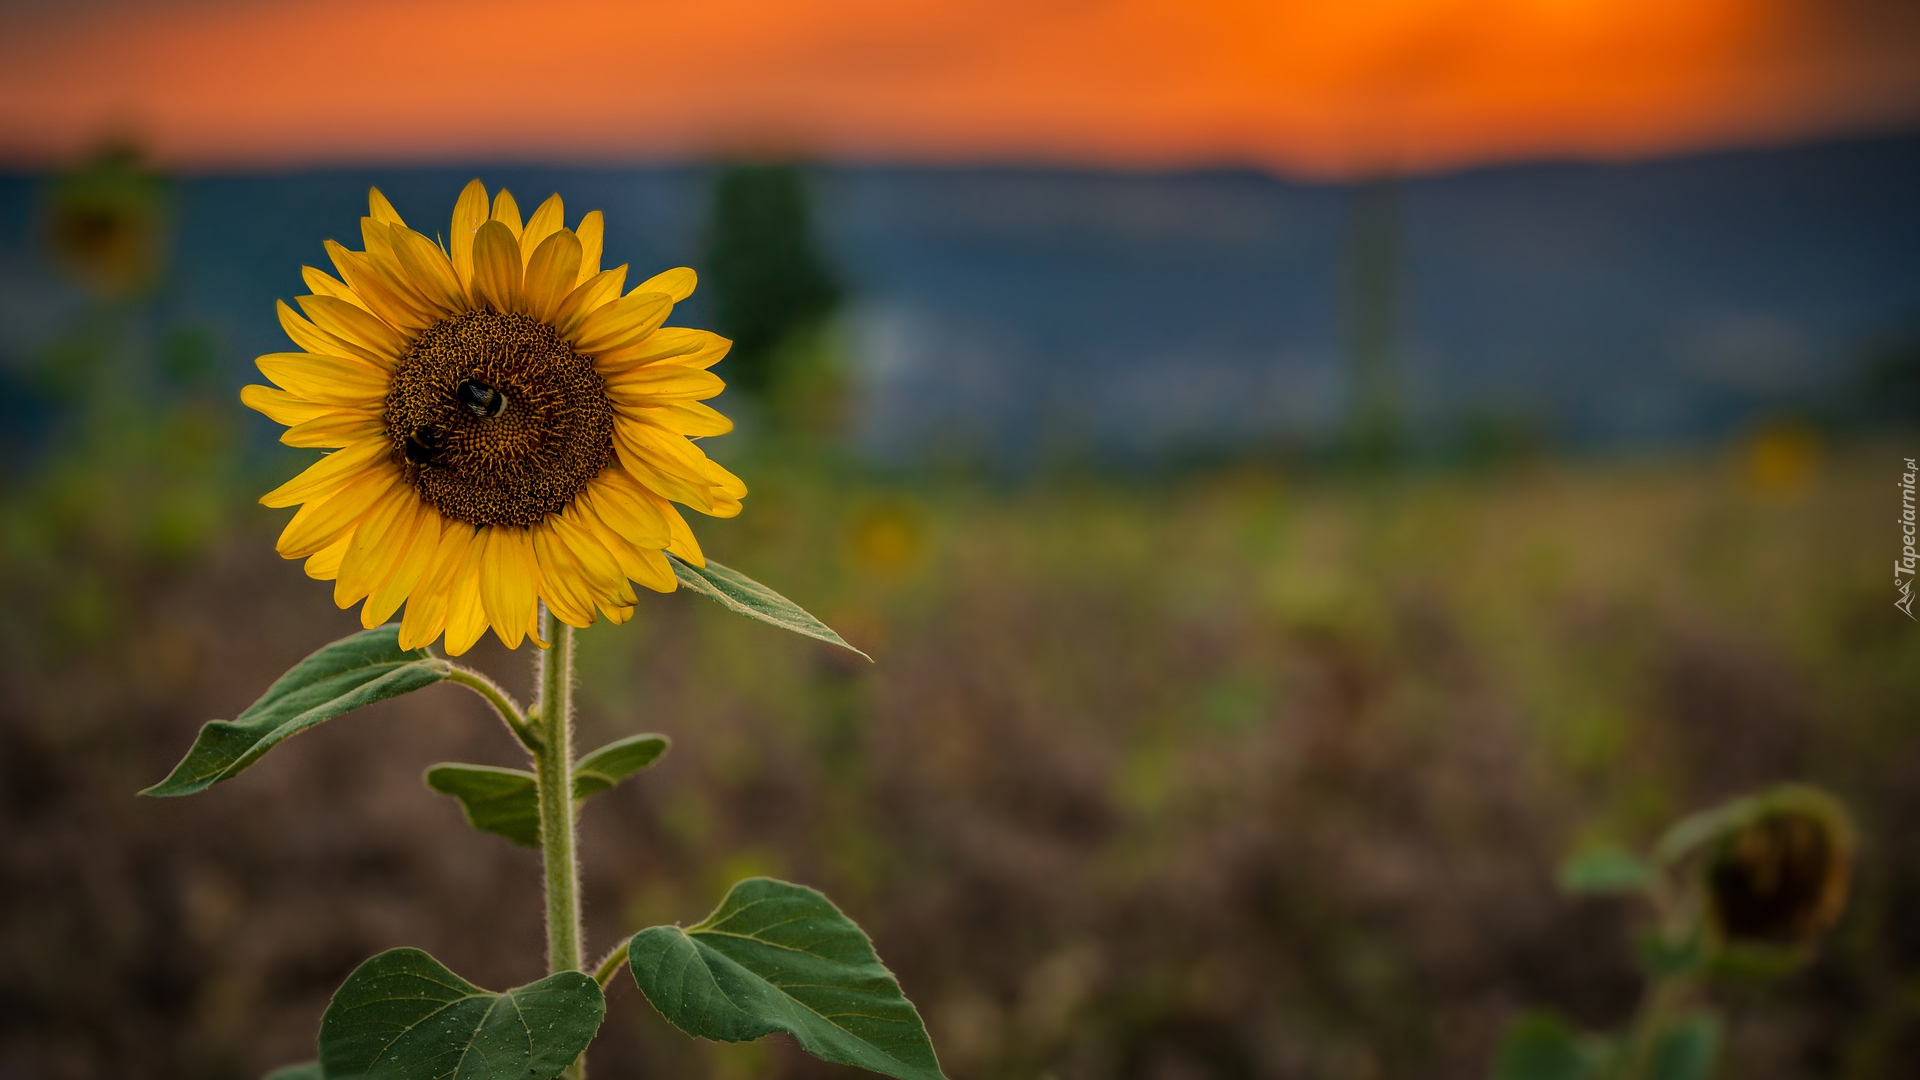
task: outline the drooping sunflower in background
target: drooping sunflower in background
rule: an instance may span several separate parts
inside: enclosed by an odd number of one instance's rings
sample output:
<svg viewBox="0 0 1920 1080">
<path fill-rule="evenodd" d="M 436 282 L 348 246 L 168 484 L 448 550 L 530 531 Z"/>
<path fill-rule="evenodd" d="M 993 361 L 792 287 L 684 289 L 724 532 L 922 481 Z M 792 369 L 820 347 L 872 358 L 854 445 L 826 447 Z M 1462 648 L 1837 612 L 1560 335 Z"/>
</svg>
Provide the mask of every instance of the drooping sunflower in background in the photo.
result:
<svg viewBox="0 0 1920 1080">
<path fill-rule="evenodd" d="M 445 634 L 447 653 L 460 656 L 491 627 L 510 649 L 537 632 L 538 600 L 569 626 L 585 627 L 600 614 L 624 623 L 637 600 L 630 581 L 663 593 L 677 586 L 666 552 L 697 566 L 705 560 L 675 501 L 716 518 L 738 514 L 746 486 L 689 440 L 730 431 L 731 422 L 703 402 L 725 385 L 709 371 L 731 344 L 709 331 L 662 327 L 673 305 L 694 291 L 693 270 L 671 269 L 623 293 L 627 266 L 601 271 L 603 217 L 593 210 L 570 231 L 557 193 L 525 220 L 506 190 L 491 199 L 477 179 L 465 187 L 454 208 L 447 249 L 407 226 L 377 189 L 362 224 L 365 251 L 325 244 L 340 277 L 303 267 L 310 294 L 296 299 L 304 317 L 280 301 L 280 323 L 303 352 L 266 354 L 256 364 L 277 387 L 247 386 L 241 400 L 286 427 L 283 443 L 333 451 L 260 501 L 270 507 L 300 506 L 276 547 L 318 580 L 335 580 L 334 600 L 343 608 L 364 600 L 362 624 L 376 627 L 406 603 L 399 643 L 415 649 Z"/>
</svg>

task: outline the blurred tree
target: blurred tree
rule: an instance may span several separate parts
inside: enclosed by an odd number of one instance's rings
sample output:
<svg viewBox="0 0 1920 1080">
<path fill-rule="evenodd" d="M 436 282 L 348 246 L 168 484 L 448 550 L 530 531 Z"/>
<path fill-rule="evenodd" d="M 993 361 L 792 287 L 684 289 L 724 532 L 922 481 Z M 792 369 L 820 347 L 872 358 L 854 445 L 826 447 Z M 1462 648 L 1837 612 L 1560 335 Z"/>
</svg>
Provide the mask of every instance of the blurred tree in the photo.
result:
<svg viewBox="0 0 1920 1080">
<path fill-rule="evenodd" d="M 715 295 L 717 329 L 736 343 L 728 358 L 729 384 L 757 396 L 769 396 L 786 381 L 785 362 L 807 352 L 803 341 L 816 333 L 839 304 L 843 292 L 816 239 L 806 179 L 801 169 L 792 163 L 726 165 L 714 179 L 705 269 Z"/>
</svg>

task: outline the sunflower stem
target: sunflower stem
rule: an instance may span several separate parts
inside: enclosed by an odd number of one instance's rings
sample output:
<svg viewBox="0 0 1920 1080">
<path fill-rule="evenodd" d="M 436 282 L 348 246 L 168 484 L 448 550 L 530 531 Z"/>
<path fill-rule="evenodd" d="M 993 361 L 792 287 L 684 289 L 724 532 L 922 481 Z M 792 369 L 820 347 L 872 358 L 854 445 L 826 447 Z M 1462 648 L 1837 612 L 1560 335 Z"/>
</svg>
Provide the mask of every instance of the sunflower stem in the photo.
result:
<svg viewBox="0 0 1920 1080">
<path fill-rule="evenodd" d="M 552 645 L 538 654 L 539 700 L 533 722 L 538 730 L 539 747 L 533 750 L 536 769 L 540 833 L 544 867 L 549 966 L 551 972 L 581 970 L 583 955 L 579 895 L 579 873 L 575 850 L 575 804 L 572 794 L 572 724 L 573 630 L 543 607 L 540 615 L 542 634 Z M 584 1074 L 584 1060 L 576 1062 L 562 1075 L 579 1080 Z"/>
</svg>

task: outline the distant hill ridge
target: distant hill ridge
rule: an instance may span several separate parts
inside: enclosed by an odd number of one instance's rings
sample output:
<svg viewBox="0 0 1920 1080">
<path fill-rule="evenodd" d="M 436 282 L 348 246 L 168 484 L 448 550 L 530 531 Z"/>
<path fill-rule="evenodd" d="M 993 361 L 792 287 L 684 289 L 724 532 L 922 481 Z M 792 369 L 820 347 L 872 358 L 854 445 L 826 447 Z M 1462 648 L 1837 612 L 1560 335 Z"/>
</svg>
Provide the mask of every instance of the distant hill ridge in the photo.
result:
<svg viewBox="0 0 1920 1080">
<path fill-rule="evenodd" d="M 1345 412 L 1351 189 L 1297 184 L 1249 172 L 1128 173 L 1001 167 L 946 169 L 825 165 L 814 171 L 821 227 L 856 296 L 845 327 L 861 389 L 860 439 L 876 455 L 910 455 L 942 440 L 1017 458 L 1068 444 L 1119 456 L 1335 437 Z M 1398 253 L 1392 337 L 1400 405 L 1414 438 L 1434 438 L 1479 416 L 1518 416 L 1576 445 L 1633 445 L 1714 438 L 1757 417 L 1830 399 L 1857 381 L 1872 343 L 1920 328 L 1920 136 L 1608 165 L 1552 163 L 1402 180 L 1379 205 Z M 640 268 L 698 263 L 707 170 L 691 167 L 592 169 L 508 165 L 184 177 L 175 281 L 164 302 L 173 316 L 207 321 L 227 345 L 236 385 L 253 354 L 283 348 L 271 301 L 299 293 L 298 265 L 321 262 L 323 236 L 356 243 L 365 187 L 377 183 L 417 228 L 438 232 L 461 182 L 476 174 L 533 202 L 558 189 L 575 210 L 606 209 L 609 253 Z M 35 181 L 0 177 L 0 355 L 27 347 L 46 328 L 49 290 L 28 243 Z M 700 321 L 698 295 L 683 320 Z"/>
</svg>

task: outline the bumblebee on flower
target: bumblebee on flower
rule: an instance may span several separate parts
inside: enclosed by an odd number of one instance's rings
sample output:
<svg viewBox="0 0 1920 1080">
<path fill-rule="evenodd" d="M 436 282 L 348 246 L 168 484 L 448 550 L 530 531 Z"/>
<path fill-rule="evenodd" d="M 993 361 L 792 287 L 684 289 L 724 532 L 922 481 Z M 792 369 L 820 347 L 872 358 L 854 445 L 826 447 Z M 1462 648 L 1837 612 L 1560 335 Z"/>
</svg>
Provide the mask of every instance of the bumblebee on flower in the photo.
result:
<svg viewBox="0 0 1920 1080">
<path fill-rule="evenodd" d="M 708 331 L 662 326 L 674 306 L 695 289 L 693 270 L 671 269 L 624 291 L 627 266 L 601 271 L 604 218 L 594 210 L 569 229 L 557 194 L 524 220 L 508 191 L 493 196 L 475 179 L 456 202 L 446 248 L 407 226 L 378 189 L 371 192 L 361 252 L 326 242 L 338 277 L 309 266 L 302 271 L 311 294 L 279 307 L 280 321 L 300 351 L 261 356 L 256 364 L 274 386 L 247 386 L 242 401 L 287 428 L 282 442 L 332 452 L 260 501 L 271 507 L 300 506 L 276 545 L 282 557 L 305 560 L 309 576 L 333 582 L 340 607 L 361 603 L 364 626 L 379 626 L 405 604 L 399 643 L 415 649 L 445 635 L 448 654 L 465 653 L 490 626 L 509 649 L 537 633 L 539 603 L 568 625 L 582 628 L 601 616 L 624 623 L 637 600 L 633 583 L 664 593 L 676 588 L 668 554 L 699 567 L 705 558 L 675 503 L 721 518 L 739 513 L 746 486 L 691 441 L 731 430 L 731 422 L 704 403 L 725 386 L 709 369 L 726 355 L 730 342 Z"/>
</svg>

